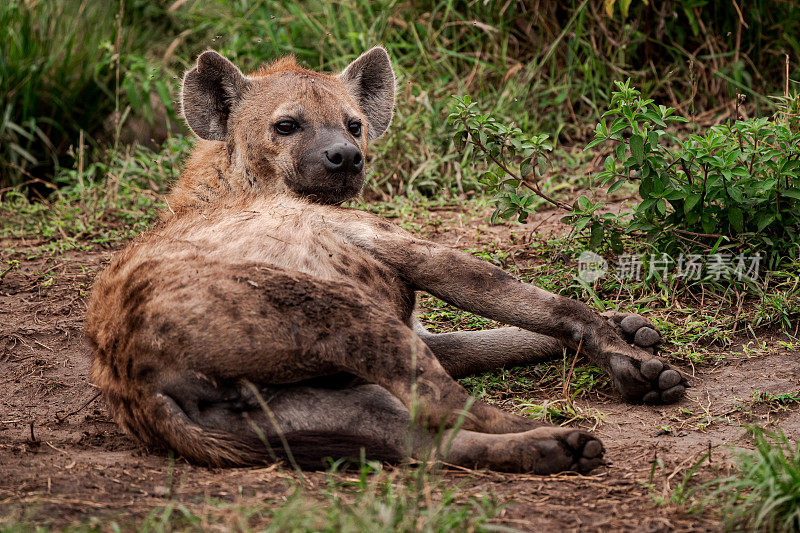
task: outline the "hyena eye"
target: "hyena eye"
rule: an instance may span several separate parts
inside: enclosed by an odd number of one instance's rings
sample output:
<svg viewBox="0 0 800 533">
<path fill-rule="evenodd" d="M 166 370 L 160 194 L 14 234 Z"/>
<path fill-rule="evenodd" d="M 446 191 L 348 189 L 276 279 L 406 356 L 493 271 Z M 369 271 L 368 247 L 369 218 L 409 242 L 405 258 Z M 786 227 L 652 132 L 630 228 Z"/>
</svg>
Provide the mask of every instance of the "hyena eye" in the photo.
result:
<svg viewBox="0 0 800 533">
<path fill-rule="evenodd" d="M 358 137 L 361 135 L 361 129 L 362 127 L 361 122 L 357 121 L 353 121 L 348 124 L 348 129 L 349 131 L 353 136 Z"/>
<path fill-rule="evenodd" d="M 276 132 L 282 135 L 288 135 L 296 131 L 299 127 L 298 123 L 292 120 L 282 120 L 274 125 Z"/>
</svg>

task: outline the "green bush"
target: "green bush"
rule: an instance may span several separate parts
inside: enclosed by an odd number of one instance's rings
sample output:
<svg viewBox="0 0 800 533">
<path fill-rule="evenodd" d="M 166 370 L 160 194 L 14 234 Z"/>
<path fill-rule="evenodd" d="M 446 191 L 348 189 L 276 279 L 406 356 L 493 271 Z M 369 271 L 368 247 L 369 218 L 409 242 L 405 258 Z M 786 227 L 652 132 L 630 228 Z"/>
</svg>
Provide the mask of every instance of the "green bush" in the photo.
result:
<svg viewBox="0 0 800 533">
<path fill-rule="evenodd" d="M 455 128 L 454 143 L 465 151 L 465 157 L 480 162 L 481 181 L 497 207 L 492 217 L 510 218 L 516 216 L 522 222 L 545 202 L 564 211 L 564 221 L 590 233 L 589 245 L 596 249 L 605 241 L 616 253 L 622 251 L 622 234 L 645 237 L 660 251 L 673 253 L 730 250 L 781 257 L 796 257 L 800 244 L 800 136 L 793 111 L 800 97 L 783 98 L 784 111 L 773 119 L 761 118 L 736 121 L 711 127 L 698 134 L 681 133 L 675 126 L 687 120 L 676 115 L 674 109 L 656 105 L 627 82 L 618 83 L 609 108 L 596 128 L 595 137 L 585 149 L 605 148 L 611 151 L 595 180 L 612 193 L 629 182 L 637 186 L 641 201 L 634 204 L 632 212 L 619 215 L 603 211 L 604 202 L 595 203 L 585 196 L 567 200 L 572 206 L 543 188 L 543 177 L 548 164 L 547 153 L 553 148 L 546 134 L 528 135 L 517 127 L 503 124 L 490 113 L 481 114 L 469 97 L 454 98 L 449 121 Z M 778 265 L 771 258 L 768 263 L 773 269 Z"/>
<path fill-rule="evenodd" d="M 740 250 L 779 252 L 793 250 L 800 240 L 800 132 L 792 129 L 786 120 L 762 118 L 735 121 L 712 127 L 703 132 L 682 138 L 667 124 L 687 121 L 673 114 L 674 110 L 645 99 L 628 83 L 616 82 L 618 89 L 612 96 L 611 107 L 603 116 L 587 149 L 603 146 L 613 151 L 605 160 L 605 169 L 596 177 L 611 193 L 627 182 L 636 183 L 642 201 L 634 207 L 630 222 L 624 225 L 627 232 L 642 232 L 663 249 L 672 251 L 730 243 Z"/>
<path fill-rule="evenodd" d="M 465 153 L 465 157 L 487 158 L 488 166 L 482 166 L 482 174 L 479 179 L 491 196 L 490 202 L 497 205 L 490 219 L 494 221 L 498 218 L 509 219 L 516 216 L 520 222 L 525 222 L 528 216 L 544 201 L 567 210 L 566 205 L 543 192 L 539 182 L 548 165 L 547 153 L 553 150 L 548 134 L 528 135 L 516 126 L 503 124 L 489 113 L 481 114 L 469 96 L 462 97 L 454 97 L 448 123 L 455 126 L 457 131 L 453 140 L 458 149 Z M 530 194 L 521 192 L 523 186 Z"/>
</svg>

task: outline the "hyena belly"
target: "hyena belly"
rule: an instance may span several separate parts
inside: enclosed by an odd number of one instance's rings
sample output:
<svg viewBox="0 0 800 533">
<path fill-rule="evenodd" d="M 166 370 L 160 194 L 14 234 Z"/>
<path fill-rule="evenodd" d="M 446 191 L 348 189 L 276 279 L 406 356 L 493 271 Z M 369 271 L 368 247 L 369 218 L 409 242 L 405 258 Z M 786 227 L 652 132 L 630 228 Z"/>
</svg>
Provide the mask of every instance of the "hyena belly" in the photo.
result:
<svg viewBox="0 0 800 533">
<path fill-rule="evenodd" d="M 233 432 L 246 441 L 257 441 L 248 421 L 262 414 L 252 390 L 241 383 L 245 375 L 267 396 L 270 388 L 338 374 L 339 369 L 314 357 L 313 352 L 353 342 L 371 321 L 370 305 L 409 324 L 413 307 L 413 290 L 398 280 L 394 272 L 320 224 L 307 223 L 308 213 L 282 210 L 279 214 L 252 211 L 234 216 L 183 216 L 149 233 L 118 255 L 96 282 L 87 317 L 87 334 L 94 347 L 93 379 L 106 396 L 119 424 L 148 444 L 167 444 L 180 451 L 204 449 L 202 462 L 227 462 L 214 459 L 248 448 L 225 443 Z M 212 439 L 219 444 L 188 444 L 190 435 L 212 432 L 225 429 Z M 269 354 L 271 365 L 255 367 L 256 354 Z M 182 423 L 199 427 L 194 433 L 185 431 Z"/>
</svg>

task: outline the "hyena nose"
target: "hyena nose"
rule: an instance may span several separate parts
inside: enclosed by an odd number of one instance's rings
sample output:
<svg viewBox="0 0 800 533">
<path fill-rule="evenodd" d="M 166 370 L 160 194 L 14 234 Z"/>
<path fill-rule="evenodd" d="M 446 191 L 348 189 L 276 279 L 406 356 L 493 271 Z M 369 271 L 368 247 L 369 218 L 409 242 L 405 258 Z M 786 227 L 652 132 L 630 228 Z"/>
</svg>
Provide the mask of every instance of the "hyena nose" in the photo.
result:
<svg viewBox="0 0 800 533">
<path fill-rule="evenodd" d="M 364 164 L 362 155 L 359 149 L 354 145 L 348 142 L 336 143 L 328 147 L 324 152 L 323 162 L 326 168 L 331 171 L 358 172 L 362 170 Z"/>
</svg>

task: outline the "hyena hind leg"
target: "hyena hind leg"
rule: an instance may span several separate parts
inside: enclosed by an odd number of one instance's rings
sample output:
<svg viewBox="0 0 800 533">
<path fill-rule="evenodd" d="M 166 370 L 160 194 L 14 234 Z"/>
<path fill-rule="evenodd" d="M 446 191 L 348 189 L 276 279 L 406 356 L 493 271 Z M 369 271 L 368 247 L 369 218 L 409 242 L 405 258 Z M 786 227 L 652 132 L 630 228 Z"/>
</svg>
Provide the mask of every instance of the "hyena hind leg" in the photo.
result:
<svg viewBox="0 0 800 533">
<path fill-rule="evenodd" d="M 408 409 L 416 402 L 418 422 L 431 428 L 451 427 L 465 409 L 469 411 L 462 424 L 465 429 L 487 433 L 514 433 L 540 427 L 540 422 L 512 414 L 470 397 L 469 393 L 448 374 L 425 343 L 383 301 L 374 300 L 352 285 L 321 280 L 275 268 L 244 265 L 215 278 L 214 290 L 205 295 L 201 305 L 193 305 L 191 299 L 172 295 L 162 295 L 173 315 L 183 316 L 183 322 L 170 328 L 154 326 L 164 332 L 163 343 L 182 348 L 185 368 L 221 382 L 233 383 L 244 380 L 260 384 L 299 383 L 312 378 L 345 372 L 385 388 Z M 237 316 L 235 320 L 219 321 L 210 317 L 207 308 Z M 219 347 L 211 357 L 205 346 Z M 188 346 L 186 338 L 194 339 Z"/>
<path fill-rule="evenodd" d="M 438 433 L 413 423 L 408 411 L 398 399 L 381 387 L 373 384 L 365 384 L 353 388 L 339 389 L 299 386 L 261 388 L 260 393 L 262 402 L 252 396 L 245 402 L 251 406 L 247 411 L 230 411 L 227 405 L 210 405 L 195 416 L 197 424 L 217 431 L 242 435 L 254 442 L 258 439 L 271 443 L 273 451 L 263 448 L 265 460 L 274 456 L 287 458 L 286 449 L 276 448 L 275 442 L 289 449 L 293 461 L 302 467 L 318 468 L 326 466 L 326 458 L 361 458 L 362 450 L 366 459 L 397 463 L 409 458 L 442 460 L 447 463 L 470 468 L 486 468 L 503 471 L 546 474 L 569 470 L 586 472 L 604 463 L 602 443 L 588 433 L 576 429 L 547 426 L 520 433 L 489 434 L 463 430 L 444 430 Z"/>
</svg>

